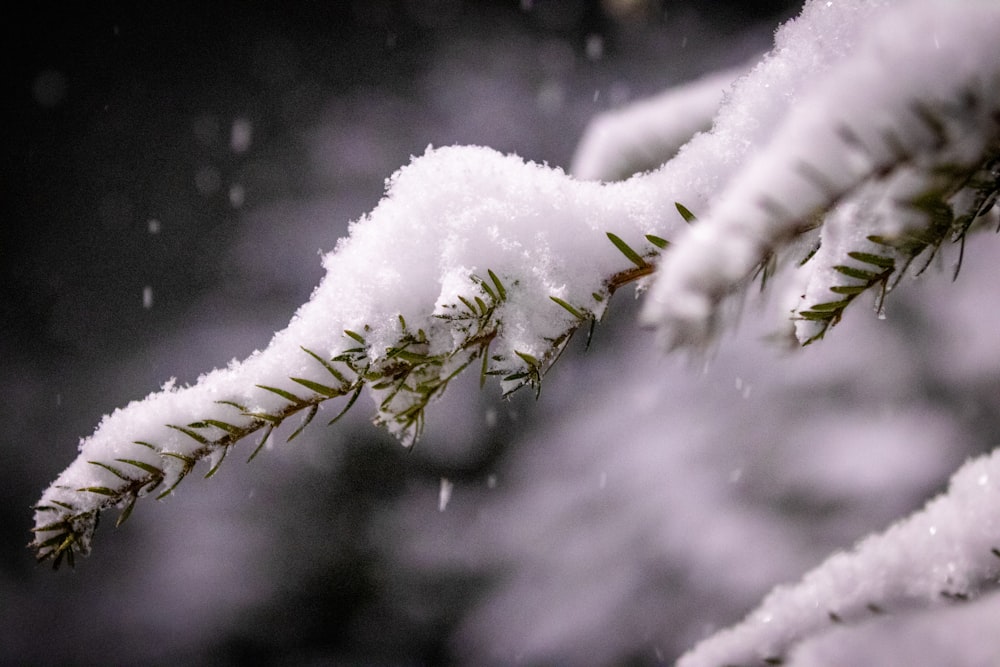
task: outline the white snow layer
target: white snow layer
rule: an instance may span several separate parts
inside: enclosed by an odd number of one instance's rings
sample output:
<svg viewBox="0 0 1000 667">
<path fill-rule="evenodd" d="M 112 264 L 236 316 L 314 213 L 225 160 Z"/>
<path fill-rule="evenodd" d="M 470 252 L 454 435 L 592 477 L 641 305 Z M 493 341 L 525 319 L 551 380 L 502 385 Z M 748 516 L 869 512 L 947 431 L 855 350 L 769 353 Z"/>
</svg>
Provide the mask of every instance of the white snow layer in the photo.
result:
<svg viewBox="0 0 1000 667">
<path fill-rule="evenodd" d="M 573 176 L 586 180 L 620 180 L 639 172 L 657 168 L 669 159 L 697 133 L 708 130 L 726 92 L 737 78 L 746 72 L 746 66 L 710 74 L 690 83 L 668 89 L 659 95 L 599 115 L 590 122 L 576 149 L 570 170 Z"/>
</svg>

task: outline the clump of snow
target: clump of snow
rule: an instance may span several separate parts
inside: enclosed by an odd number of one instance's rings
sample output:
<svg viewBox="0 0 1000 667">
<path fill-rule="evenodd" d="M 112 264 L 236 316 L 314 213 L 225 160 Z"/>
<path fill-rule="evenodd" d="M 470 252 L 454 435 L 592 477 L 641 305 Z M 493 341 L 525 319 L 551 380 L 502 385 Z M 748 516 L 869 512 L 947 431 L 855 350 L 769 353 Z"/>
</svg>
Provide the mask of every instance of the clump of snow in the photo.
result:
<svg viewBox="0 0 1000 667">
<path fill-rule="evenodd" d="M 600 115 L 590 122 L 576 149 L 570 171 L 577 178 L 589 180 L 619 180 L 636 173 L 661 166 L 697 133 L 708 130 L 726 92 L 737 78 L 746 71 L 745 66 L 711 74 L 681 86 L 670 88 L 661 94 Z"/>
</svg>

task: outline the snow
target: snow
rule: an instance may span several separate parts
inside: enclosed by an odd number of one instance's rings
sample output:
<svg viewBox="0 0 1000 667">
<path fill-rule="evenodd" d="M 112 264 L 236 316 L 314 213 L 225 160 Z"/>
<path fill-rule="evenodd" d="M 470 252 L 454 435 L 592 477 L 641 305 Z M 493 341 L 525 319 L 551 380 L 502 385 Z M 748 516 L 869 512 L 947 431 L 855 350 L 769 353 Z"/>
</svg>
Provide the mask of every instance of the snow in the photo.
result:
<svg viewBox="0 0 1000 667">
<path fill-rule="evenodd" d="M 236 118 L 232 123 L 230 131 L 230 148 L 235 153 L 244 153 L 250 149 L 253 138 L 253 125 L 251 121 L 245 118 Z"/>
<path fill-rule="evenodd" d="M 443 512 L 445 511 L 450 501 L 454 485 L 451 481 L 446 478 L 442 477 L 440 481 L 440 486 L 438 502 L 438 511 Z"/>
</svg>

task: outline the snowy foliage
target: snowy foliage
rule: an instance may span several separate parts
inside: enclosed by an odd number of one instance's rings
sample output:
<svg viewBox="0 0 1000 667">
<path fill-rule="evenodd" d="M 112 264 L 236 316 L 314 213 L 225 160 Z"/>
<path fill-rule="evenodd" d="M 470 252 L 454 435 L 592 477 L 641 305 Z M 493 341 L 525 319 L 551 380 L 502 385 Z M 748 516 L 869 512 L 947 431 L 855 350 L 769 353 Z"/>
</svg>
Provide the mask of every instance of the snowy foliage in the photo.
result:
<svg viewBox="0 0 1000 667">
<path fill-rule="evenodd" d="M 804 263 L 799 277 L 789 280 L 793 296 L 804 290 L 795 307 L 798 340 L 806 342 L 820 336 L 858 293 L 874 285 L 884 285 L 894 272 L 943 240 L 963 236 L 995 191 L 998 59 L 991 42 L 996 30 L 996 8 L 983 3 L 907 3 L 876 13 L 877 3 L 864 3 L 856 10 L 847 10 L 844 3 L 812 3 L 797 22 L 777 35 L 776 50 L 753 71 L 763 81 L 749 90 L 746 81 L 733 96 L 733 104 L 748 97 L 733 113 L 752 114 L 758 132 L 766 130 L 755 151 L 719 191 L 706 220 L 684 238 L 655 281 L 643 318 L 656 325 L 669 345 L 700 341 L 710 334 L 718 302 L 754 269 L 767 266 L 782 249 L 812 230 L 821 228 L 819 250 Z M 716 134 L 722 134 L 725 109 L 716 126 Z M 837 35 L 853 25 L 858 35 Z"/>
<path fill-rule="evenodd" d="M 927 267 L 939 246 L 998 223 L 993 203 L 1000 185 L 1000 55 L 1000 9 L 989 2 L 839 1 L 807 3 L 800 16 L 777 31 L 774 49 L 744 75 L 729 70 L 595 121 L 575 157 L 574 175 L 480 147 L 430 148 L 388 180 L 384 199 L 323 260 L 326 275 L 311 297 L 266 349 L 199 378 L 194 386 L 164 388 L 107 416 L 80 446 L 80 455 L 47 489 L 36 507 L 35 548 L 40 559 L 67 560 L 88 551 L 100 512 L 119 506 L 121 523 L 143 495 L 167 496 L 200 460 L 209 460 L 211 473 L 242 438 L 259 433 L 251 458 L 288 417 L 303 415 L 294 438 L 327 401 L 342 400 L 346 411 L 366 388 L 375 402 L 375 419 L 409 446 L 422 432 L 425 408 L 464 368 L 477 368 L 483 380 L 496 375 L 505 394 L 527 385 L 535 390 L 574 332 L 600 321 L 614 292 L 633 282 L 646 289 L 642 317 L 666 348 L 710 346 L 758 281 L 775 294 L 778 334 L 801 345 L 821 339 L 862 294 L 874 294 L 878 308 L 903 274 Z M 993 515 L 1000 504 L 1000 460 L 993 456 L 970 462 L 957 473 L 948 492 L 908 519 L 825 562 L 796 585 L 777 589 L 743 623 L 709 638 L 680 661 L 687 666 L 776 662 L 803 638 L 836 624 L 896 609 L 965 600 L 991 587 L 1000 571 L 1000 533 Z M 621 177 L 644 172 L 618 183 L 587 181 Z M 442 509 L 453 488 L 442 482 Z"/>
</svg>

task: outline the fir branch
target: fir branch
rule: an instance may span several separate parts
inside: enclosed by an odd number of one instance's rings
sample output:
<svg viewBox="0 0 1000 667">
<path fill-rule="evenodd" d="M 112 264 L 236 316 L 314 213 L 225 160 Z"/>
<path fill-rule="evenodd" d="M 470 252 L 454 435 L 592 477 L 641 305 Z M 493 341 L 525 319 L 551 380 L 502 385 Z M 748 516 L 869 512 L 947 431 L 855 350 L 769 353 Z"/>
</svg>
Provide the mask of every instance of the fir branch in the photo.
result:
<svg viewBox="0 0 1000 667">
<path fill-rule="evenodd" d="M 121 468 L 102 461 L 89 461 L 91 465 L 112 473 L 122 483 L 62 490 L 100 496 L 100 502 L 90 503 L 82 509 L 73 503 L 63 501 L 37 507 L 37 512 L 53 515 L 54 520 L 44 522 L 34 528 L 35 539 L 28 545 L 35 549 L 39 560 L 51 560 L 56 568 L 66 557 L 72 563 L 72 552 L 88 554 L 91 539 L 101 512 L 114 507 L 123 508 L 116 525 L 121 525 L 131 514 L 136 501 L 167 481 L 167 488 L 155 497 L 161 499 L 171 494 L 177 486 L 201 460 L 213 460 L 205 478 L 215 475 L 231 446 L 264 428 L 264 435 L 248 460 L 255 458 L 273 430 L 282 424 L 286 418 L 304 411 L 306 416 L 300 426 L 287 438 L 289 442 L 299 435 L 315 416 L 321 403 L 354 392 L 350 406 L 365 380 L 360 376 L 353 382 L 348 381 L 345 374 L 332 368 L 333 359 L 326 360 L 310 350 L 303 348 L 304 352 L 319 363 L 342 384 L 336 387 L 301 378 L 289 378 L 294 382 L 310 390 L 313 395 L 305 398 L 282 388 L 258 384 L 257 388 L 286 400 L 288 404 L 272 412 L 248 411 L 241 402 L 230 400 L 215 401 L 217 405 L 229 407 L 237 412 L 236 419 L 223 420 L 209 416 L 186 425 L 166 424 L 166 428 L 182 434 L 198 445 L 185 453 L 168 450 L 154 443 L 139 441 L 134 443 L 142 451 L 155 453 L 159 458 L 158 465 L 138 458 L 116 458 L 116 462 L 126 464 L 139 471 L 135 476 L 124 473 Z M 350 332 L 345 334 L 357 342 L 361 335 Z M 206 429 L 216 429 L 217 435 L 201 433 Z"/>
<path fill-rule="evenodd" d="M 351 329 L 342 330 L 350 346 L 328 358 L 305 346 L 298 347 L 319 368 L 328 380 L 295 376 L 287 378 L 298 390 L 256 382 L 255 387 L 260 394 L 256 399 L 246 396 L 213 401 L 218 411 L 203 415 L 185 424 L 164 424 L 166 430 L 182 436 L 176 445 L 136 440 L 136 455 L 108 461 L 94 460 L 89 464 L 112 475 L 112 481 L 75 488 L 53 486 L 47 494 L 50 500 L 36 507 L 35 537 L 30 544 L 40 561 L 49 559 L 57 568 L 64 560 L 73 563 L 75 554 L 87 554 L 101 513 L 116 506 L 122 510 L 116 525 L 121 525 L 132 513 L 137 500 L 164 486 L 156 498 L 167 498 L 202 459 L 211 461 L 206 478 L 215 475 L 230 449 L 252 434 L 263 433 L 247 460 L 255 459 L 274 431 L 293 415 L 303 415 L 302 421 L 286 440 L 295 440 L 313 420 L 324 402 L 345 396 L 349 397 L 341 412 L 328 423 L 334 424 L 354 405 L 363 388 L 368 387 L 379 400 L 374 422 L 385 427 L 407 445 L 416 441 L 422 432 L 426 407 L 446 390 L 451 381 L 473 362 L 482 357 L 481 376 L 501 375 L 505 397 L 525 385 L 540 391 L 541 380 L 579 326 L 595 318 L 554 297 L 552 301 L 576 315 L 563 331 L 547 341 L 548 349 L 541 358 L 519 350 L 511 357 L 487 354 L 503 327 L 503 308 L 517 283 L 504 282 L 494 270 L 487 270 L 488 280 L 472 275 L 469 282 L 479 293 L 457 296 L 456 303 L 446 305 L 433 317 L 451 332 L 453 343 L 447 351 L 431 352 L 428 332 L 421 328 L 412 331 L 403 315 L 397 315 L 398 331 L 396 340 L 386 349 L 376 350 L 368 336 Z M 273 409 L 251 409 L 246 406 L 263 402 L 267 395 L 281 400 Z M 616 284 L 613 276 L 605 283 L 608 297 Z"/>
<path fill-rule="evenodd" d="M 867 236 L 868 245 L 861 249 L 848 251 L 844 263 L 833 265 L 832 270 L 851 281 L 828 286 L 829 291 L 838 296 L 833 300 L 800 307 L 794 316 L 813 325 L 811 335 L 801 337 L 806 346 L 824 337 L 829 329 L 840 321 L 846 308 L 861 294 L 877 287 L 880 291 L 876 300 L 876 310 L 881 313 L 887 295 L 898 283 L 908 268 L 921 256 L 926 256 L 923 266 L 917 273 L 923 272 L 946 241 L 959 242 L 964 249 L 965 236 L 974 228 L 975 222 L 989 211 L 988 201 L 995 197 L 1000 185 L 1000 176 L 996 168 L 1000 155 L 999 150 L 996 155 L 989 155 L 983 163 L 972 168 L 962 168 L 952 165 L 938 167 L 924 190 L 904 201 L 897 202 L 893 205 L 916 215 L 917 224 L 913 223 L 891 235 L 871 234 Z M 952 278 L 957 278 L 962 259 L 960 252 Z"/>
</svg>

